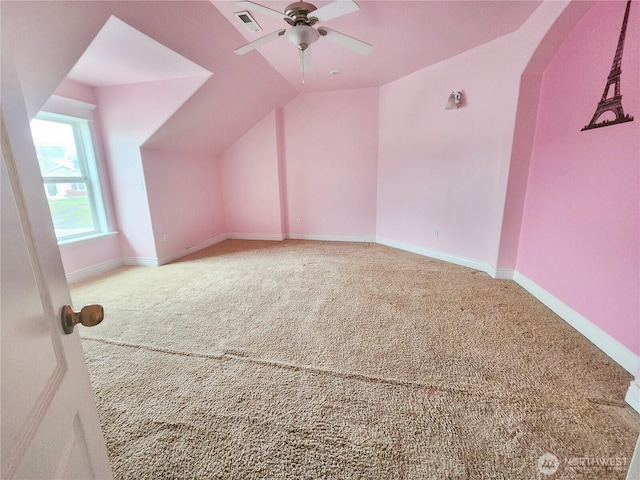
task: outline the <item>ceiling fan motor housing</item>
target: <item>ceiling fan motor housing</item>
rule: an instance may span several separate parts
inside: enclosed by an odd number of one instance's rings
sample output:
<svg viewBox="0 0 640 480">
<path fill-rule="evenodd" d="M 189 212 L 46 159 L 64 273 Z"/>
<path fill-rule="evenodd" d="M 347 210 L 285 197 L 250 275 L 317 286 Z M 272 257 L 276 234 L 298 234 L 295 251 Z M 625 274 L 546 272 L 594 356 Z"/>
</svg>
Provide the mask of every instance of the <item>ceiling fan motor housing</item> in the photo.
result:
<svg viewBox="0 0 640 480">
<path fill-rule="evenodd" d="M 312 17 L 311 21 L 308 17 L 308 14 L 318 9 L 312 4 L 305 2 L 297 2 L 291 4 L 286 7 L 285 14 L 288 18 L 284 19 L 293 26 L 302 25 L 313 25 L 318 20 Z"/>
</svg>

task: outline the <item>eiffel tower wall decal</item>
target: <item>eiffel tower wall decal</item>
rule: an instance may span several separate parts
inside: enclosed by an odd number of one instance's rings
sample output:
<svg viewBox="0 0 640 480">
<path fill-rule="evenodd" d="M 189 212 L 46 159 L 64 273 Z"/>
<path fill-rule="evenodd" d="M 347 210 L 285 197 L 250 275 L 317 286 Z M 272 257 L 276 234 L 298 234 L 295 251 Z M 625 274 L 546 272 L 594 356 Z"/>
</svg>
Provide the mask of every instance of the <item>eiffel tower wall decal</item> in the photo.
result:
<svg viewBox="0 0 640 480">
<path fill-rule="evenodd" d="M 632 0 L 628 0 L 626 6 L 624 18 L 621 29 L 617 47 L 612 66 L 601 99 L 597 105 L 596 110 L 589 124 L 582 128 L 581 131 L 597 128 L 633 121 L 634 117 L 624 113 L 622 102 L 622 95 L 620 90 L 621 70 L 622 57 L 626 31 L 630 8 Z M 598 119 L 606 112 L 612 112 L 616 115 L 614 120 L 607 120 L 597 123 Z M 613 89 L 613 96 L 609 95 Z"/>
</svg>

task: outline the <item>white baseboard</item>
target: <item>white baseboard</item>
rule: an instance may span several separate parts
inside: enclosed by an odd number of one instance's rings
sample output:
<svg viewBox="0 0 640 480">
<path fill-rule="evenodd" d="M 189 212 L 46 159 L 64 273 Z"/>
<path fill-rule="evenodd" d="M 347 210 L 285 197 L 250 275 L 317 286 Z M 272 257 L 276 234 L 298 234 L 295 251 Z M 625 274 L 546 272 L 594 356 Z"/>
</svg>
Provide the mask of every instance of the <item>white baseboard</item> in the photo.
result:
<svg viewBox="0 0 640 480">
<path fill-rule="evenodd" d="M 124 263 L 123 258 L 117 258 L 108 261 L 67 274 L 66 277 L 68 283 L 74 283 L 106 272 L 123 265 Z"/>
<path fill-rule="evenodd" d="M 631 381 L 625 399 L 626 402 L 640 414 L 640 386 L 633 381 Z"/>
<path fill-rule="evenodd" d="M 285 239 L 285 234 L 267 234 L 245 233 L 231 233 L 226 235 L 228 239 L 247 240 L 277 241 L 281 241 Z"/>
<path fill-rule="evenodd" d="M 432 258 L 463 266 L 477 270 L 483 271 L 495 278 L 503 278 L 501 277 L 496 277 L 496 268 L 487 263 L 472 259 L 443 252 L 418 247 L 382 237 L 376 237 L 376 243 Z"/>
<path fill-rule="evenodd" d="M 636 480 L 640 478 L 640 436 L 637 441 L 636 445 L 630 464 L 629 469 L 627 473 L 626 480 Z"/>
<path fill-rule="evenodd" d="M 184 249 L 162 257 L 157 259 L 157 266 L 164 265 L 183 257 L 191 254 L 200 250 L 207 248 L 223 241 L 230 237 L 226 234 L 222 234 L 215 237 L 209 239 L 196 245 L 188 247 Z"/>
<path fill-rule="evenodd" d="M 155 267 L 161 266 L 198 251 L 216 244 L 227 239 L 228 238 L 227 234 L 221 234 L 198 244 L 159 258 L 155 257 L 124 257 L 123 259 L 124 265 Z"/>
<path fill-rule="evenodd" d="M 628 348 L 605 332 L 599 327 L 568 306 L 521 273 L 516 271 L 514 274 L 514 280 L 532 295 L 539 300 L 578 331 L 631 374 L 636 375 L 640 363 L 640 356 L 635 354 Z"/>
<path fill-rule="evenodd" d="M 123 261 L 124 265 L 131 266 L 136 266 L 155 267 L 159 266 L 159 259 L 155 257 L 123 257 Z"/>
<path fill-rule="evenodd" d="M 499 268 L 494 270 L 495 273 L 492 276 L 497 279 L 504 279 L 513 280 L 515 271 L 512 269 L 507 269 Z"/>
<path fill-rule="evenodd" d="M 329 241 L 342 242 L 367 243 L 375 243 L 377 239 L 373 236 L 346 236 L 336 235 L 294 234 L 288 234 L 287 238 L 291 239 L 300 240 Z"/>
</svg>

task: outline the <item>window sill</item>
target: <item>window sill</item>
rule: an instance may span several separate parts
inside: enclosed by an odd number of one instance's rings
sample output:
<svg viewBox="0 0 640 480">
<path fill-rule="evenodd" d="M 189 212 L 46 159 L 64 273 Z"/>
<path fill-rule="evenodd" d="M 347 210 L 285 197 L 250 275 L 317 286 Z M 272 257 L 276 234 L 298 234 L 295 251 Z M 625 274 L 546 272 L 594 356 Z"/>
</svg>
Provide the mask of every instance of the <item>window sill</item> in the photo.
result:
<svg viewBox="0 0 640 480">
<path fill-rule="evenodd" d="M 119 232 L 107 232 L 105 233 L 100 233 L 84 237 L 58 241 L 58 246 L 63 247 L 72 245 L 76 245 L 84 243 L 91 242 L 95 240 L 102 239 L 115 236 L 119 234 Z"/>
</svg>

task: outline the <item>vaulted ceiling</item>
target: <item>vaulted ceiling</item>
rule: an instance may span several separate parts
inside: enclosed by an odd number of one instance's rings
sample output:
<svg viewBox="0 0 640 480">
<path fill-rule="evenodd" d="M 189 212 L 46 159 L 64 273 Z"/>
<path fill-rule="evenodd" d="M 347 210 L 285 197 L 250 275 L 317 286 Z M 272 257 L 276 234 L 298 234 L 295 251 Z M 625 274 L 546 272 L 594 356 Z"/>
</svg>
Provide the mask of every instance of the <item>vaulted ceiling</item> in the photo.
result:
<svg viewBox="0 0 640 480">
<path fill-rule="evenodd" d="M 360 10 L 316 25 L 330 28 L 373 45 L 373 52 L 367 56 L 362 56 L 321 38 L 310 47 L 313 57 L 313 68 L 305 74 L 305 81 L 303 85 L 296 47 L 284 38 L 279 38 L 246 55 L 260 55 L 298 91 L 332 90 L 380 86 L 516 30 L 542 2 L 538 1 L 392 1 L 358 0 Z M 230 1 L 213 1 L 214 5 L 244 38 L 248 42 L 288 26 L 283 20 L 263 14 L 260 10 Z M 250 32 L 234 13 L 247 10 L 262 28 L 260 32 Z M 255 1 L 260 4 L 283 13 L 290 1 Z M 331 2 L 312 2 L 318 9 Z M 230 43 L 229 48 L 238 48 L 242 43 Z M 246 61 L 242 58 L 235 61 Z"/>
<path fill-rule="evenodd" d="M 30 113 L 34 115 L 66 75 L 96 86 L 153 81 L 156 74 L 170 79 L 174 67 L 176 76 L 186 75 L 185 71 L 197 71 L 199 67 L 213 74 L 196 93 L 183 104 L 146 143 L 148 147 L 169 149 L 180 143 L 195 151 L 221 152 L 271 110 L 283 106 L 301 92 L 377 87 L 518 29 L 539 5 L 541 1 L 468 1 L 446 0 L 392 1 L 358 0 L 360 10 L 328 21 L 323 25 L 374 45 L 369 56 L 361 56 L 321 38 L 312 47 L 313 69 L 306 73 L 303 85 L 296 47 L 282 37 L 243 56 L 234 55 L 233 50 L 254 39 L 287 26 L 284 21 L 248 9 L 263 31 L 250 33 L 233 13 L 247 9 L 231 1 L 13 1 L 2 0 L 2 40 L 9 39 L 16 56 Z M 189 61 L 145 50 L 145 45 L 135 45 L 135 36 L 125 39 L 112 34 L 112 42 L 87 49 L 112 15 Z M 268 1 L 259 3 L 283 12 L 289 2 Z M 80 68 L 91 68 L 91 74 L 73 72 L 81 57 Z M 158 69 L 156 54 L 170 63 Z M 330 2 L 314 2 L 319 8 Z"/>
</svg>

